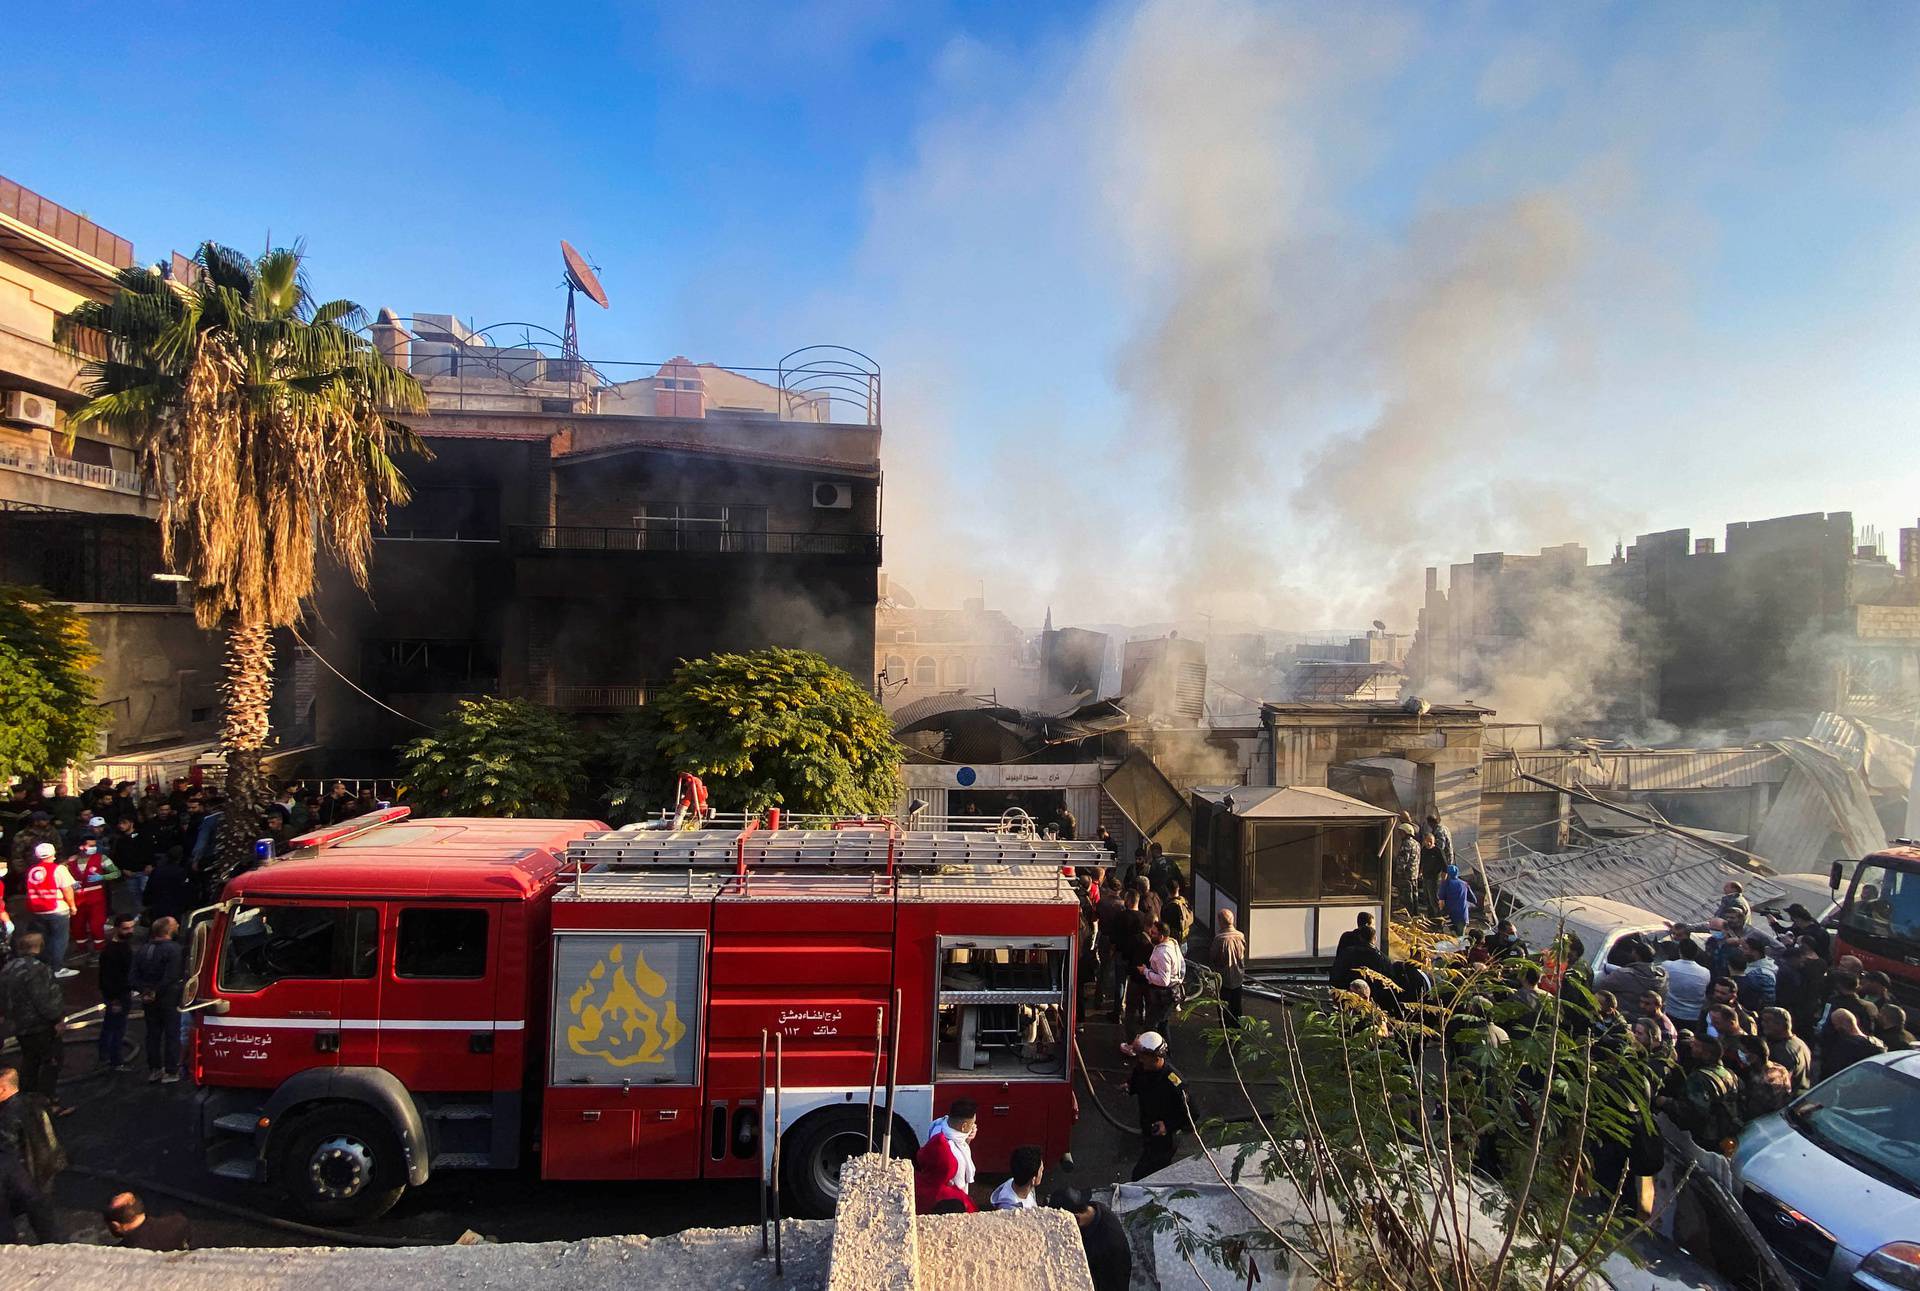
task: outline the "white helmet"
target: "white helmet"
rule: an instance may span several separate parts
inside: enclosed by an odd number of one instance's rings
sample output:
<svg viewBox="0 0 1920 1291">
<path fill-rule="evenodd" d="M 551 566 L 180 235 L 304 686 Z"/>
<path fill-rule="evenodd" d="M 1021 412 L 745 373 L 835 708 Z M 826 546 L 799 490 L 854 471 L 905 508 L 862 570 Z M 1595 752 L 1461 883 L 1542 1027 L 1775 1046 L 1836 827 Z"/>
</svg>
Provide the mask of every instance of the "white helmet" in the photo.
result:
<svg viewBox="0 0 1920 1291">
<path fill-rule="evenodd" d="M 104 817 L 95 815 L 91 817 L 88 822 L 90 828 L 97 830 L 105 827 L 107 822 Z"/>
<path fill-rule="evenodd" d="M 1121 1045 L 1122 1051 L 1130 1055 L 1150 1055 L 1162 1053 L 1166 1050 L 1166 1040 L 1159 1032 L 1148 1031 L 1140 1034 L 1133 1043 Z"/>
<path fill-rule="evenodd" d="M 53 860 L 57 853 L 54 844 L 42 842 L 34 846 L 33 853 L 36 860 Z"/>
</svg>

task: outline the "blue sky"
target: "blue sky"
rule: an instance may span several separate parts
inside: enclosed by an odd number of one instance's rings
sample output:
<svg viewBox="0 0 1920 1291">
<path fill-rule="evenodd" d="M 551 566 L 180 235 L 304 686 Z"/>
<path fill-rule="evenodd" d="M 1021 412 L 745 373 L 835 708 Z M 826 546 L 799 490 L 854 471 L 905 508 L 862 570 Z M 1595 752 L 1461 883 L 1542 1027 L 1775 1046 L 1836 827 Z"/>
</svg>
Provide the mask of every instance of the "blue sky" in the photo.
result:
<svg viewBox="0 0 1920 1291">
<path fill-rule="evenodd" d="M 1912 447 L 1920 352 L 1920 7 L 1910 5 L 1518 4 L 1292 6 L 1235 0 L 1049 6 L 848 0 L 822 6 L 272 6 L 68 4 L 8 15 L 16 59 L 0 89 L 0 171 L 132 238 L 145 259 L 210 236 L 242 247 L 304 236 L 318 289 L 378 307 L 560 325 L 556 240 L 566 236 L 600 263 L 614 308 L 582 316 L 583 347 L 596 358 L 770 364 L 797 345 L 834 340 L 871 352 L 886 370 L 889 569 L 936 601 L 986 589 L 1024 618 L 1051 601 L 1067 620 L 1208 613 L 1293 627 L 1407 617 L 1421 566 L 1574 539 L 1603 552 L 1617 535 L 1846 507 L 1864 524 L 1915 523 L 1920 466 Z"/>
</svg>

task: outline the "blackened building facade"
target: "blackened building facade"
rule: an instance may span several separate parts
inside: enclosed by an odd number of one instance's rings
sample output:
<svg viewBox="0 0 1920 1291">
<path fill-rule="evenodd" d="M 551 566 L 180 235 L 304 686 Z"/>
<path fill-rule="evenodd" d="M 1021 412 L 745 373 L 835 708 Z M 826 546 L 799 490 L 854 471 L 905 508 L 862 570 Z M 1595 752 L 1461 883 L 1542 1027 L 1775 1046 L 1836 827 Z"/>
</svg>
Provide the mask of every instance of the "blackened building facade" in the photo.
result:
<svg viewBox="0 0 1920 1291">
<path fill-rule="evenodd" d="M 376 546 L 367 593 L 334 579 L 323 596 L 308 641 L 346 680 L 322 672 L 313 717 L 314 739 L 337 766 L 367 768 L 432 720 L 463 695 L 522 697 L 578 714 L 615 715 L 644 704 L 681 661 L 718 651 L 790 646 L 814 650 L 866 681 L 871 671 L 881 548 L 879 377 L 863 360 L 832 359 L 831 393 L 807 360 L 754 374 L 675 359 L 627 382 L 612 382 L 595 366 L 521 347 L 505 351 L 451 325 L 383 315 L 375 334 L 390 360 L 411 367 L 428 392 L 430 411 L 412 420 L 434 455 L 404 462 L 414 499 L 394 512 Z"/>
</svg>

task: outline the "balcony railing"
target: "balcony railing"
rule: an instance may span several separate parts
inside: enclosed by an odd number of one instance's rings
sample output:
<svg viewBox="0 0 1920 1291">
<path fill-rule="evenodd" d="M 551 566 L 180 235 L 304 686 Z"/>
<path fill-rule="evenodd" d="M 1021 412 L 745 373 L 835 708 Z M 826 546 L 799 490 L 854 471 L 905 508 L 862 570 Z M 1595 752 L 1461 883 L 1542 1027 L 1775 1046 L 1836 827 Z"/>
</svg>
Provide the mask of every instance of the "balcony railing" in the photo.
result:
<svg viewBox="0 0 1920 1291">
<path fill-rule="evenodd" d="M 509 530 L 516 552 L 559 551 L 864 557 L 878 560 L 881 553 L 881 535 L 863 533 L 744 531 L 678 526 L 655 528 L 580 526 L 514 526 Z"/>
<path fill-rule="evenodd" d="M 0 468 L 42 475 L 138 496 L 153 496 L 138 473 L 80 461 L 43 451 L 0 446 Z"/>
<path fill-rule="evenodd" d="M 641 682 L 643 683 L 588 685 L 560 684 L 553 687 L 553 707 L 566 711 L 587 712 L 621 711 L 645 706 L 655 701 L 664 687 L 664 682 Z"/>
</svg>

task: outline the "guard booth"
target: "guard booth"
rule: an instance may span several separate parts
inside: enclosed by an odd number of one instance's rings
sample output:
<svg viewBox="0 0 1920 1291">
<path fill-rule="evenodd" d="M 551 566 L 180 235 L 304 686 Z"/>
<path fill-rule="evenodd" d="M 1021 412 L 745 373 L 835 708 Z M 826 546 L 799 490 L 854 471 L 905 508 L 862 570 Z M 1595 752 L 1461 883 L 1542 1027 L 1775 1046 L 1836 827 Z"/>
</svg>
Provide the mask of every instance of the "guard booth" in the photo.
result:
<svg viewBox="0 0 1920 1291">
<path fill-rule="evenodd" d="M 1357 914 L 1368 910 L 1383 928 L 1390 899 L 1392 812 L 1322 787 L 1271 787 L 1242 785 L 1191 790 L 1194 915 L 1211 930 L 1219 910 L 1231 910 L 1248 941 L 1248 960 L 1310 967 L 1332 960 L 1340 934 L 1355 926 Z"/>
</svg>

